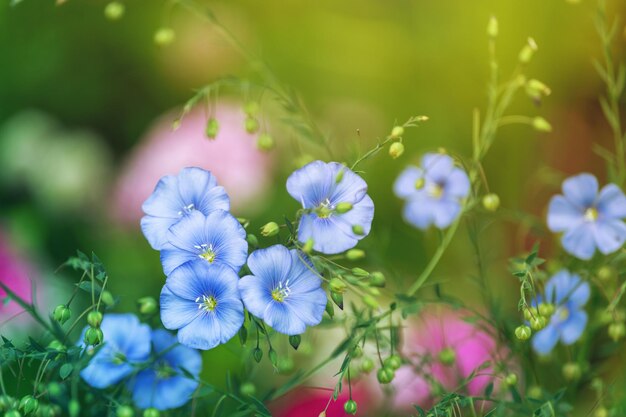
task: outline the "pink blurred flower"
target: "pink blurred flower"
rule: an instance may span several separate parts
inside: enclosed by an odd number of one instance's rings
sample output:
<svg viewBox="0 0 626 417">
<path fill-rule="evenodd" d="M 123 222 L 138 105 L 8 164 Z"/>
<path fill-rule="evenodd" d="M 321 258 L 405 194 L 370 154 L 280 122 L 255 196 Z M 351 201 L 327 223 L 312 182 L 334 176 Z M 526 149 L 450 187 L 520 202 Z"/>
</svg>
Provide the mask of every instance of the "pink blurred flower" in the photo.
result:
<svg viewBox="0 0 626 417">
<path fill-rule="evenodd" d="M 167 114 L 158 120 L 132 152 L 123 167 L 114 190 L 112 212 L 114 219 L 121 223 L 138 224 L 142 214 L 141 205 L 152 192 L 158 181 L 163 175 L 176 174 L 184 167 L 197 166 L 211 171 L 216 177 L 220 185 L 224 186 L 231 199 L 231 210 L 250 212 L 258 205 L 271 181 L 271 159 L 269 155 L 256 149 L 256 137 L 247 133 L 244 129 L 244 115 L 242 110 L 233 105 L 219 104 L 215 116 L 219 122 L 219 132 L 216 139 L 210 140 L 205 136 L 206 118 L 202 110 L 194 110 L 184 118 L 180 127 L 174 131 L 171 126 L 177 115 Z"/>
<path fill-rule="evenodd" d="M 0 231 L 0 281 L 24 300 L 31 302 L 31 288 L 32 268 L 21 258 L 17 254 L 8 241 L 6 236 Z M 0 302 L 0 326 L 10 321 L 23 310 L 13 299 L 7 304 Z M 4 299 L 6 293 L 0 287 L 0 299 Z"/>
<path fill-rule="evenodd" d="M 332 396 L 332 390 L 324 390 L 304 387 L 293 391 L 269 405 L 274 417 L 318 417 L 325 408 Z M 371 402 L 368 390 L 363 383 L 355 383 L 353 380 L 352 391 L 352 398 L 357 404 L 357 415 L 371 415 L 371 409 L 368 408 Z M 349 398 L 348 389 L 346 384 L 344 384 L 344 389 L 335 402 L 331 400 L 326 411 L 326 417 L 345 417 L 350 416 L 344 412 L 344 404 Z"/>
</svg>

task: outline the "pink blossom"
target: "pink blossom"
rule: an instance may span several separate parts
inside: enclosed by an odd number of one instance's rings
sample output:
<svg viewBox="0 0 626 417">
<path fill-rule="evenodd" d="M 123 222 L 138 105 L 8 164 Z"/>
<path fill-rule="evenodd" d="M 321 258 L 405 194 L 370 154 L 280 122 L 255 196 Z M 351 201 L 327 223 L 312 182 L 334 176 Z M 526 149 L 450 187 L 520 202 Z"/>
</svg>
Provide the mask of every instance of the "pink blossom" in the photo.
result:
<svg viewBox="0 0 626 417">
<path fill-rule="evenodd" d="M 349 398 L 348 389 L 347 384 L 344 384 L 344 389 L 335 402 L 331 399 L 333 394 L 332 389 L 325 390 L 303 387 L 291 392 L 270 404 L 270 409 L 274 417 L 318 417 L 322 411 L 326 410 L 326 417 L 345 417 L 349 415 L 344 412 L 344 404 Z M 353 381 L 352 392 L 352 398 L 357 404 L 357 416 L 362 415 L 371 415 L 371 398 L 365 384 L 357 383 Z"/>
<path fill-rule="evenodd" d="M 31 302 L 31 286 L 32 268 L 22 259 L 10 245 L 4 233 L 0 232 L 0 281 L 24 300 Z M 0 303 L 0 325 L 7 322 L 23 310 L 15 301 L 11 300 L 8 304 Z M 0 287 L 0 299 L 5 299 L 6 293 Z"/>
<path fill-rule="evenodd" d="M 208 170 L 215 175 L 220 185 L 224 186 L 231 199 L 231 210 L 249 212 L 257 207 L 271 181 L 271 156 L 256 149 L 256 136 L 246 133 L 244 126 L 245 117 L 242 110 L 232 105 L 219 104 L 215 116 L 219 123 L 219 132 L 215 140 L 210 140 L 205 135 L 207 117 L 201 109 L 195 110 L 186 116 L 178 129 L 172 130 L 172 124 L 178 115 L 167 114 L 158 120 L 132 152 L 123 167 L 114 190 L 112 213 L 114 219 L 121 223 L 138 224 L 142 214 L 141 205 L 152 192 L 159 179 L 166 174 L 176 175 L 183 167 L 197 166 Z"/>
</svg>

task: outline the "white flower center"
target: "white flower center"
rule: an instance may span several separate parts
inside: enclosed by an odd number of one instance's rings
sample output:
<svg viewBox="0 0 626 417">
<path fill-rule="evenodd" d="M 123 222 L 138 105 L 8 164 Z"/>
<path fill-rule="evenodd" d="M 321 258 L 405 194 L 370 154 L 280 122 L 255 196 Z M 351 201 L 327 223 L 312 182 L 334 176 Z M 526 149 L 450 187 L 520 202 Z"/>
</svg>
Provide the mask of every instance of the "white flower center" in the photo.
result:
<svg viewBox="0 0 626 417">
<path fill-rule="evenodd" d="M 315 210 L 315 212 L 318 216 L 320 218 L 327 218 L 331 216 L 335 208 L 335 206 L 331 203 L 329 199 L 328 198 L 320 204 Z"/>
<path fill-rule="evenodd" d="M 202 259 L 210 263 L 213 263 L 216 257 L 216 253 L 214 249 L 212 244 L 204 244 L 200 245 L 193 246 L 201 252 L 198 256 Z"/>
<path fill-rule="evenodd" d="M 194 301 L 198 304 L 198 308 L 207 312 L 211 312 L 214 311 L 217 305 L 217 301 L 215 297 L 211 296 L 202 295 L 201 297 L 197 297 Z"/>
<path fill-rule="evenodd" d="M 585 221 L 590 222 L 595 222 L 598 218 L 598 212 L 596 208 L 595 207 L 591 207 L 587 209 L 586 208 L 584 215 L 584 217 Z"/>
<path fill-rule="evenodd" d="M 192 202 L 191 204 L 182 207 L 182 208 L 178 213 L 179 216 L 187 215 L 191 213 L 191 212 L 195 210 L 195 206 Z"/>
<path fill-rule="evenodd" d="M 283 284 L 282 280 L 281 283 L 280 281 L 278 287 L 273 290 L 272 293 L 272 297 L 275 301 L 282 302 L 288 297 L 291 292 L 291 290 L 289 287 L 289 279 L 287 279 Z"/>
</svg>

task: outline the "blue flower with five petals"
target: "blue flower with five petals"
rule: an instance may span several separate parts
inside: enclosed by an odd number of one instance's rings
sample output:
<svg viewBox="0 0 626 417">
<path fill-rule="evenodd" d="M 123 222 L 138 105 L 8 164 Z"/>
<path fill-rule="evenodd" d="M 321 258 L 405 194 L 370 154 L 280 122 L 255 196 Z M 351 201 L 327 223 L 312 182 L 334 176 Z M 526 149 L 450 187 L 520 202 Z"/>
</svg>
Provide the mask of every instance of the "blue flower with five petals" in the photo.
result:
<svg viewBox="0 0 626 417">
<path fill-rule="evenodd" d="M 352 248 L 364 237 L 369 234 L 374 214 L 374 205 L 372 200 L 367 194 L 367 185 L 363 179 L 345 166 L 336 162 L 327 163 L 320 161 L 314 161 L 292 173 L 288 179 L 286 184 L 289 194 L 300 203 L 306 211 L 301 218 L 298 229 L 298 240 L 303 243 L 312 239 L 314 250 L 327 254 L 336 254 Z M 346 211 L 337 211 L 337 206 L 341 203 L 352 207 Z"/>
<path fill-rule="evenodd" d="M 230 268 L 226 266 L 211 267 L 201 260 L 196 260 L 176 268 L 167 279 L 160 296 L 161 312 L 161 319 L 164 326 L 171 330 L 178 330 L 178 339 L 181 344 L 192 348 L 208 350 L 228 341 L 236 334 L 243 324 L 244 318 L 243 306 L 238 291 L 238 275 Z"/>
<path fill-rule="evenodd" d="M 230 207 L 229 199 L 223 187 L 217 185 L 215 177 L 208 171 L 195 167 L 188 167 L 181 170 L 178 176 L 169 175 L 160 179 L 150 197 L 143 203 L 142 208 L 146 215 L 141 220 L 141 228 L 147 240 L 154 249 L 161 250 L 167 242 L 167 233 L 169 228 L 191 212 L 198 211 L 206 215 L 216 209 L 228 211 Z"/>
<path fill-rule="evenodd" d="M 249 312 L 262 319 L 270 326 L 278 332 L 289 335 L 297 335 L 303 333 L 307 326 L 314 326 L 320 323 L 327 303 L 326 293 L 321 287 L 321 280 L 313 267 L 301 252 L 294 250 L 289 250 L 281 245 L 275 245 L 264 249 L 260 249 L 253 252 L 248 259 L 248 266 L 253 274 L 245 276 L 239 280 L 239 290 L 244 303 Z"/>
<path fill-rule="evenodd" d="M 620 188 L 614 184 L 605 185 L 598 193 L 598 182 L 594 175 L 584 173 L 566 179 L 562 185 L 563 195 L 557 195 L 552 198 L 549 204 L 547 220 L 549 229 L 554 232 L 563 233 L 561 240 L 563 246 L 566 251 L 579 259 L 588 260 L 592 258 L 596 250 L 606 255 L 616 251 L 623 246 L 626 239 L 626 225 L 622 219 L 626 218 L 626 197 Z"/>
<path fill-rule="evenodd" d="M 543 355 L 548 354 L 555 346 L 559 340 L 568 345 L 572 344 L 580 338 L 586 326 L 588 318 L 583 308 L 590 296 L 590 288 L 588 283 L 581 280 L 580 276 L 571 273 L 566 270 L 561 270 L 548 281 L 545 288 L 544 298 L 537 299 L 533 304 L 536 306 L 542 302 L 554 304 L 555 309 L 547 326 L 535 334 L 532 341 L 532 345 L 535 351 Z"/>
<path fill-rule="evenodd" d="M 454 166 L 454 160 L 446 154 L 430 154 L 423 155 L 420 167 L 409 166 L 401 173 L 394 185 L 394 193 L 406 201 L 403 211 L 403 216 L 408 223 L 420 229 L 424 230 L 433 225 L 440 229 L 448 227 L 460 215 L 463 199 L 468 196 L 470 189 L 470 182 L 466 172 L 462 169 Z"/>
</svg>

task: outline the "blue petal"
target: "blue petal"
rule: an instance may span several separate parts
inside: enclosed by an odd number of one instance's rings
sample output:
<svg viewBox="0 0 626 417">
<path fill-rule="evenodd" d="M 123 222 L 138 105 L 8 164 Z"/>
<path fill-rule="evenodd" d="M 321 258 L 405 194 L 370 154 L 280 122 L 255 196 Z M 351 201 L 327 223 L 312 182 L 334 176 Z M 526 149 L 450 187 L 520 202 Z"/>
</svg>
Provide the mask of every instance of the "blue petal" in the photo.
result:
<svg viewBox="0 0 626 417">
<path fill-rule="evenodd" d="M 437 183 L 442 184 L 446 182 L 454 167 L 454 162 L 452 158 L 446 154 L 436 153 L 430 153 L 423 156 L 421 162 L 421 166 L 424 170 L 427 178 Z"/>
<path fill-rule="evenodd" d="M 160 380 L 156 387 L 154 398 L 153 407 L 162 410 L 177 408 L 185 404 L 190 401 L 192 395 L 199 384 L 197 382 L 181 376 L 175 376 L 164 380 Z"/>
<path fill-rule="evenodd" d="M 153 249 L 160 250 L 167 244 L 167 234 L 170 227 L 180 219 L 175 219 L 163 217 L 155 217 L 146 215 L 141 218 L 141 228 L 144 235 Z"/>
<path fill-rule="evenodd" d="M 626 226 L 622 220 L 600 220 L 595 223 L 594 233 L 596 245 L 601 253 L 607 255 L 616 251 L 621 248 L 626 240 Z"/>
<path fill-rule="evenodd" d="M 160 252 L 160 258 L 163 268 L 165 275 L 170 275 L 176 268 L 189 262 L 197 261 L 198 256 L 194 253 L 179 249 L 175 247 L 168 243 Z"/>
<path fill-rule="evenodd" d="M 446 196 L 452 196 L 458 198 L 466 198 L 470 191 L 470 182 L 468 177 L 465 171 L 459 168 L 454 168 L 449 175 L 445 183 L 444 188 L 444 192 Z"/>
<path fill-rule="evenodd" d="M 288 335 L 296 335 L 304 333 L 306 329 L 306 325 L 293 311 L 287 304 L 273 301 L 268 304 L 264 313 L 262 316 L 263 320 L 271 327 L 278 332 Z"/>
<path fill-rule="evenodd" d="M 573 275 L 578 278 L 576 286 L 568 292 L 568 299 L 571 305 L 577 307 L 581 307 L 586 304 L 590 296 L 590 287 L 588 283 L 581 280 L 579 276 Z"/>
<path fill-rule="evenodd" d="M 459 202 L 452 200 L 446 200 L 442 199 L 434 202 L 432 204 L 433 213 L 434 217 L 434 223 L 437 228 L 442 229 L 450 226 L 453 222 L 459 215 L 461 211 L 461 207 Z"/>
<path fill-rule="evenodd" d="M 418 179 L 423 179 L 424 174 L 422 169 L 414 166 L 408 166 L 398 177 L 395 182 L 393 188 L 394 192 L 397 197 L 405 199 L 416 193 L 416 183 Z"/>
<path fill-rule="evenodd" d="M 166 285 L 162 289 L 160 297 L 160 312 L 161 320 L 165 328 L 172 330 L 176 330 L 188 324 L 196 318 L 201 313 L 196 302 L 182 298 L 172 293 Z M 174 271 L 175 272 L 185 266 L 183 266 Z"/>
<path fill-rule="evenodd" d="M 205 244 L 213 244 L 216 256 L 213 265 L 224 264 L 230 267 L 237 273 L 246 261 L 248 253 L 248 244 L 246 240 L 246 232 L 236 218 L 227 212 L 220 210 L 216 210 L 207 215 L 204 225 Z"/>
<path fill-rule="evenodd" d="M 129 363 L 115 364 L 113 361 L 116 352 L 112 349 L 104 345 L 94 356 L 86 367 L 80 372 L 80 376 L 92 387 L 102 389 L 117 383 L 132 373 L 133 368 Z"/>
<path fill-rule="evenodd" d="M 362 200 L 355 204 L 351 210 L 343 214 L 333 214 L 330 218 L 333 223 L 345 234 L 354 239 L 360 240 L 369 234 L 374 216 L 374 204 L 371 198 L 366 194 L 362 199 Z M 352 229 L 356 225 L 363 227 L 363 234 L 359 235 L 355 234 Z"/>
<path fill-rule="evenodd" d="M 199 316 L 193 321 L 186 326 L 180 329 L 178 333 L 178 339 L 181 344 L 196 349 L 209 350 L 223 343 L 221 325 L 214 311 Z M 243 322 L 243 312 L 242 310 L 239 328 Z M 233 333 L 231 337 L 235 334 Z"/>
<path fill-rule="evenodd" d="M 321 161 L 314 161 L 295 171 L 289 177 L 286 184 L 287 190 L 292 197 L 302 204 L 304 208 L 314 208 L 331 196 L 335 181 L 334 172 L 327 164 Z"/>
<path fill-rule="evenodd" d="M 272 288 L 268 284 L 269 278 L 266 279 L 262 277 L 249 275 L 243 277 L 239 280 L 238 287 L 244 304 L 247 310 L 255 316 L 261 318 L 270 302 L 271 303 L 273 299 L 271 295 Z"/>
<path fill-rule="evenodd" d="M 185 205 L 178 191 L 178 181 L 175 176 L 169 175 L 161 178 L 157 184 L 153 192 L 143 204 L 141 209 L 148 215 L 158 217 L 163 217 L 177 219 L 180 217 L 180 212 Z"/>
<path fill-rule="evenodd" d="M 289 250 L 284 245 L 274 245 L 267 248 L 254 251 L 248 258 L 248 267 L 255 276 L 259 277 L 264 287 L 270 290 L 274 289 L 278 284 L 288 278 L 292 265 L 292 256 Z"/>
<path fill-rule="evenodd" d="M 229 199 L 223 187 L 218 187 L 216 179 L 210 172 L 200 168 L 194 167 L 189 167 L 181 170 L 178 176 L 178 188 L 183 201 L 188 204 L 193 203 L 196 209 L 206 214 L 213 210 L 218 209 L 228 211 L 230 207 Z"/>
<path fill-rule="evenodd" d="M 592 206 L 596 199 L 598 191 L 598 183 L 596 177 L 587 173 L 583 173 L 578 175 L 567 178 L 562 185 L 562 189 L 565 196 L 571 203 L 581 208 L 587 208 Z"/>
<path fill-rule="evenodd" d="M 197 246 L 208 243 L 204 231 L 205 223 L 207 216 L 196 210 L 194 210 L 171 227 L 168 232 L 167 237 L 169 243 L 179 249 L 196 254 L 200 251 L 195 247 Z M 212 211 L 209 215 L 213 215 Z"/>
<path fill-rule="evenodd" d="M 334 179 L 331 197 L 330 200 L 333 205 L 343 202 L 347 202 L 355 204 L 361 201 L 367 192 L 367 184 L 361 177 L 344 165 L 336 162 L 331 162 L 326 165 L 331 171 Z M 336 180 L 341 174 L 341 181 L 337 182 Z"/>
<path fill-rule="evenodd" d="M 559 339 L 559 334 L 555 325 L 549 325 L 538 332 L 533 336 L 532 343 L 534 350 L 538 353 L 542 355 L 546 355 L 552 351 Z"/>
<path fill-rule="evenodd" d="M 626 197 L 620 188 L 614 184 L 607 184 L 600 192 L 597 202 L 597 208 L 601 219 L 621 219 L 626 217 Z"/>
<path fill-rule="evenodd" d="M 583 311 L 577 310 L 579 311 L 570 311 L 570 315 L 566 321 L 560 324 L 559 328 L 561 341 L 565 344 L 568 345 L 572 344 L 578 340 L 581 336 L 586 326 L 587 322 L 587 314 Z"/>
<path fill-rule="evenodd" d="M 550 200 L 547 219 L 548 228 L 554 232 L 561 232 L 576 227 L 584 221 L 584 213 L 580 207 L 574 205 L 567 199 L 563 196 L 557 195 Z"/>
<path fill-rule="evenodd" d="M 403 211 L 403 217 L 408 223 L 420 229 L 425 230 L 434 222 L 434 209 L 435 207 L 429 199 L 421 197 L 423 198 L 415 198 L 408 201 L 405 205 Z"/>
<path fill-rule="evenodd" d="M 154 407 L 157 396 L 156 394 L 156 390 L 158 382 L 155 371 L 151 369 L 147 369 L 137 374 L 129 384 L 129 388 L 132 392 L 133 398 L 133 403 L 140 409 L 144 409 Z"/>
<path fill-rule="evenodd" d="M 298 292 L 292 287 L 292 293 L 286 298 L 284 302 L 290 309 L 293 314 L 297 316 L 302 322 L 308 326 L 313 326 L 317 325 L 321 322 L 327 303 L 327 297 L 325 291 L 321 288 L 307 292 Z M 299 333 L 290 333 L 294 335 Z"/>
<path fill-rule="evenodd" d="M 562 245 L 567 252 L 582 260 L 588 260 L 592 258 L 595 250 L 595 243 L 593 225 L 586 222 L 568 230 L 562 237 Z"/>
<path fill-rule="evenodd" d="M 161 329 L 157 329 L 152 332 L 152 342 L 156 353 L 165 352 L 164 358 L 172 368 L 177 369 L 183 368 L 188 371 L 191 375 L 198 376 L 202 367 L 202 359 L 200 354 L 197 350 L 186 347 L 179 344 L 176 337 L 167 331 Z"/>
<path fill-rule="evenodd" d="M 302 252 L 295 250 L 290 250 L 289 255 L 291 258 L 291 268 L 288 275 L 289 281 L 289 287 L 293 293 L 304 293 L 316 290 L 320 288 L 322 282 L 320 277 L 314 267 Z"/>
<path fill-rule="evenodd" d="M 131 314 L 106 314 L 102 322 L 101 327 L 104 337 L 104 343 L 108 344 L 116 350 L 124 354 L 129 361 L 134 362 L 140 362 L 145 360 L 148 356 L 150 352 L 150 327 L 146 324 L 141 323 L 135 315 Z"/>
<path fill-rule="evenodd" d="M 298 229 L 298 240 L 303 243 L 310 239 L 313 239 L 313 248 L 317 251 L 326 254 L 335 254 L 343 252 L 356 246 L 358 240 L 343 233 L 339 227 L 328 218 L 320 218 L 316 215 L 311 213 L 303 215 L 300 221 Z"/>
</svg>

